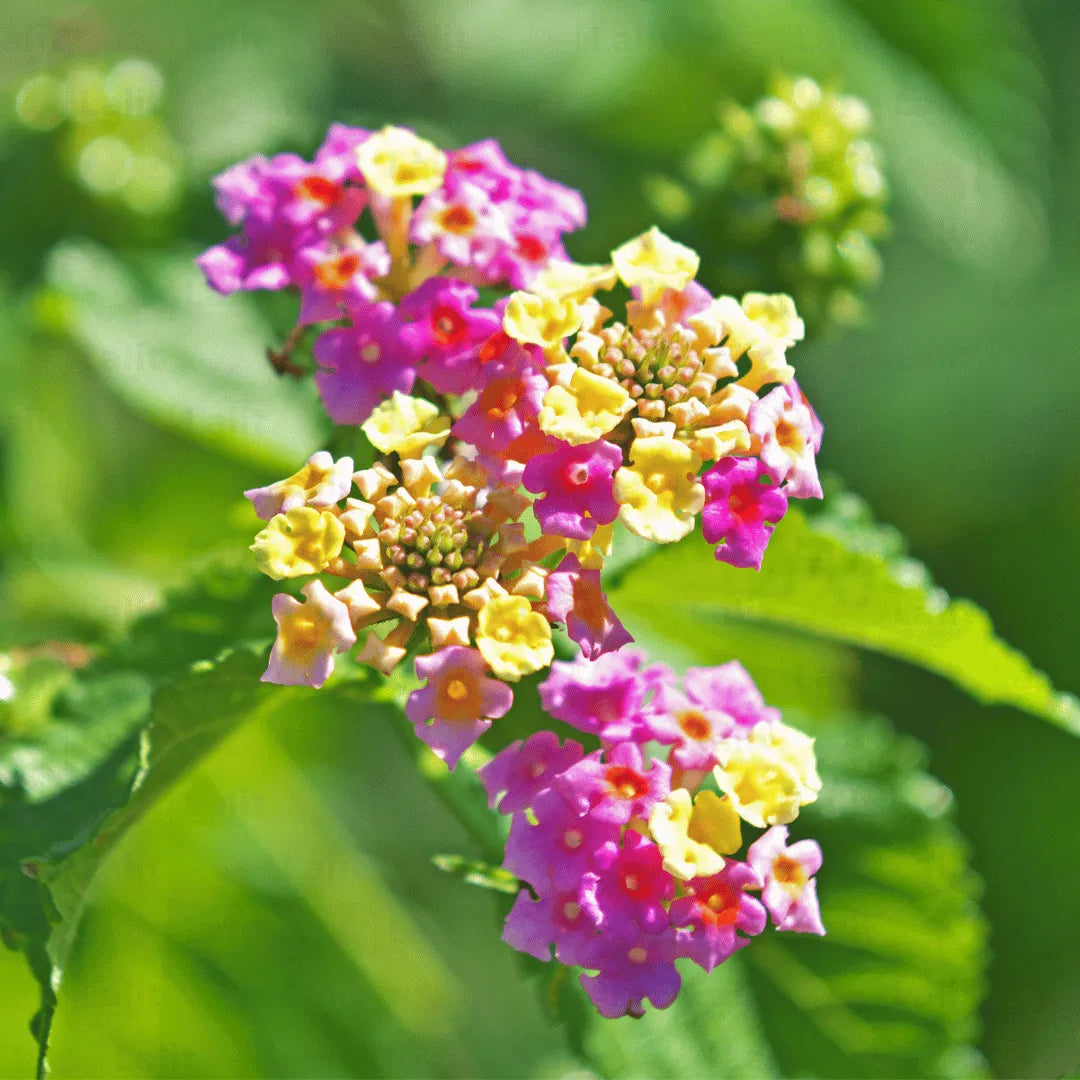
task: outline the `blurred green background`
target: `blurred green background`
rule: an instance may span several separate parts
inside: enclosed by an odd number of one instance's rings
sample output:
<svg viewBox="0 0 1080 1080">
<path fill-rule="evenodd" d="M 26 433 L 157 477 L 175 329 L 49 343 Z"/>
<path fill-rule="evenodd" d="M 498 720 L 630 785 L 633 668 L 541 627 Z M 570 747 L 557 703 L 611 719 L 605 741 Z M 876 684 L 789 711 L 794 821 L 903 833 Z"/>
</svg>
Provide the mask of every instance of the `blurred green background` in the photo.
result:
<svg viewBox="0 0 1080 1080">
<path fill-rule="evenodd" d="M 259 357 L 292 312 L 273 298 L 225 304 L 207 293 L 188 260 L 226 232 L 212 205 L 209 177 L 244 155 L 288 149 L 309 154 L 330 122 L 412 124 L 445 146 L 495 136 L 512 159 L 583 190 L 592 223 L 568 244 L 574 258 L 591 261 L 653 221 L 645 178 L 676 173 L 689 145 L 714 125 L 720 99 L 755 100 L 777 72 L 806 73 L 867 100 L 891 189 L 892 234 L 865 326 L 824 332 L 794 351 L 799 378 L 827 426 L 821 461 L 904 533 L 944 587 L 987 608 L 999 631 L 1067 690 L 1080 691 L 1080 365 L 1080 6 L 1073 0 L 442 0 L 24 3 L 2 0 L 0 68 L 7 91 L 0 119 L 0 646 L 107 638 L 203 561 L 247 546 L 252 523 L 238 492 L 286 474 L 326 433 L 308 389 L 277 385 Z M 429 858 L 470 844 L 413 774 L 395 739 L 374 723 L 355 722 L 313 702 L 310 711 L 241 730 L 122 843 L 97 889 L 65 983 L 52 1060 L 57 1076 L 559 1075 L 575 1066 L 499 939 L 495 900 L 439 874 Z M 1078 748 L 1066 735 L 1003 709 L 980 714 L 937 681 L 892 664 L 864 664 L 857 697 L 928 743 L 931 770 L 951 788 L 985 888 L 993 954 L 980 1048 L 995 1075 L 1062 1076 L 1080 1060 Z M 28 1075 L 34 1058 L 26 1024 L 36 994 L 20 955 L 0 953 L 0 1075 Z M 55 123 L 49 72 L 75 110 L 103 72 L 128 115 Z M 114 69 L 126 57 L 152 67 Z"/>
</svg>

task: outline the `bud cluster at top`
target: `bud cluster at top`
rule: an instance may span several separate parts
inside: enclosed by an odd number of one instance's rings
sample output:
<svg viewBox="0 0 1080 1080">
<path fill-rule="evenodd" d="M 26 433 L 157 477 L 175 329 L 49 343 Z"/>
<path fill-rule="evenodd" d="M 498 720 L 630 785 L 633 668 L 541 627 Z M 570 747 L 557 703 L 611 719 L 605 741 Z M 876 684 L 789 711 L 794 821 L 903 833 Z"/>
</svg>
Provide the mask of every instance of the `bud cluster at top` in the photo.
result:
<svg viewBox="0 0 1080 1080">
<path fill-rule="evenodd" d="M 890 229 L 885 209 L 888 195 L 878 146 L 871 140 L 872 116 L 861 98 L 829 90 L 806 76 L 777 78 L 766 95 L 747 108 L 731 100 L 720 104 L 718 127 L 702 136 L 686 156 L 682 179 L 653 178 L 645 185 L 657 210 L 670 223 L 717 239 L 717 249 L 704 252 L 715 264 L 713 278 L 737 289 L 744 281 L 772 283 L 796 293 L 814 328 L 831 323 L 850 324 L 863 317 L 863 297 L 880 279 L 881 261 L 876 244 Z"/>
</svg>

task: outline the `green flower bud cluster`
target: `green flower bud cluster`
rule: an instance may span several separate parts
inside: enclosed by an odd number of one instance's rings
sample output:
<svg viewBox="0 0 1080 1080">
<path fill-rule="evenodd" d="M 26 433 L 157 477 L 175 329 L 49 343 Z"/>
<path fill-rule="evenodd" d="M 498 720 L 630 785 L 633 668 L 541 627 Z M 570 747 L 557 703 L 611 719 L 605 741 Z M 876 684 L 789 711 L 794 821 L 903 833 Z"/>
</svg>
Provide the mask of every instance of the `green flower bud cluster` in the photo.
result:
<svg viewBox="0 0 1080 1080">
<path fill-rule="evenodd" d="M 621 323 L 613 323 L 593 335 L 579 335 L 579 345 L 572 354 L 581 366 L 595 374 L 617 381 L 636 403 L 636 414 L 656 422 L 665 419 L 667 407 L 692 397 L 707 400 L 714 390 L 719 377 L 730 373 L 724 369 L 724 361 L 717 351 L 703 358 L 695 348 L 695 337 L 684 328 L 677 326 L 668 330 L 657 328 L 630 329 Z M 594 336 L 600 339 L 600 345 L 592 340 Z"/>
<path fill-rule="evenodd" d="M 182 158 L 162 119 L 161 108 L 164 92 L 164 79 L 156 66 L 142 59 L 128 58 L 112 64 L 99 60 L 82 60 L 58 70 L 38 72 L 26 80 L 17 91 L 14 104 L 15 117 L 24 128 L 41 133 L 55 133 L 57 150 L 66 168 L 80 186 L 92 196 L 144 217 L 154 218 L 174 210 L 182 197 Z"/>
<path fill-rule="evenodd" d="M 857 97 L 830 91 L 806 76 L 777 79 L 767 95 L 747 109 L 731 101 L 720 104 L 718 128 L 699 138 L 682 164 L 683 178 L 651 177 L 645 182 L 648 197 L 674 230 L 683 230 L 702 254 L 704 283 L 715 292 L 740 293 L 754 288 L 792 293 L 812 330 L 861 321 L 866 296 L 881 276 L 881 260 L 876 245 L 890 230 L 885 208 L 888 194 L 877 146 L 869 140 L 872 119 L 868 106 Z"/>
<path fill-rule="evenodd" d="M 454 585 L 460 592 L 474 587 L 481 581 L 477 568 L 490 539 L 490 524 L 480 509 L 451 506 L 435 495 L 419 498 L 413 509 L 400 520 L 385 520 L 378 535 L 387 565 L 398 567 L 405 575 L 405 587 L 412 592 L 425 593 L 430 586 Z"/>
</svg>

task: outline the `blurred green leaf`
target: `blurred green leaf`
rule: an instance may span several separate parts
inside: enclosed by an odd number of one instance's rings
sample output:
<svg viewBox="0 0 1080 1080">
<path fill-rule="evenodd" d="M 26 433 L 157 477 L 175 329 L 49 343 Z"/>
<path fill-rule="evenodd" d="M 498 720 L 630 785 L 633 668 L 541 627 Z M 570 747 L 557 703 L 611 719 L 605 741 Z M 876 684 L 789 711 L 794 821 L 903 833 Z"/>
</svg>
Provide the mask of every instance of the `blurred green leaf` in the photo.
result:
<svg viewBox="0 0 1080 1080">
<path fill-rule="evenodd" d="M 629 625 L 647 627 L 659 612 L 669 623 L 680 620 L 705 632 L 711 622 L 733 619 L 809 635 L 902 659 L 949 679 L 984 704 L 1009 704 L 1080 735 L 1080 702 L 1060 692 L 1018 652 L 996 637 L 987 614 L 967 600 L 952 600 L 932 583 L 924 566 L 904 556 L 902 542 L 895 531 L 875 525 L 861 501 L 849 494 L 836 494 L 815 514 L 793 507 L 772 539 L 762 570 L 757 576 L 714 561 L 711 549 L 698 534 L 631 567 L 611 592 L 611 603 Z M 672 590 L 672 581 L 694 582 L 693 589 Z"/>
<path fill-rule="evenodd" d="M 42 1007 L 33 1024 L 42 1069 L 60 981 L 90 882 L 113 843 L 180 776 L 255 708 L 273 699 L 271 688 L 257 681 L 265 662 L 261 652 L 239 647 L 235 631 L 244 627 L 243 615 L 256 607 L 264 586 L 251 575 L 233 576 L 210 575 L 175 600 L 175 608 L 135 623 L 129 639 L 76 675 L 57 697 L 51 719 L 36 736 L 0 741 L 0 929 L 7 945 L 24 951 L 42 990 Z M 146 634 L 152 635 L 154 652 L 145 650 Z"/>
<path fill-rule="evenodd" d="M 500 867 L 454 854 L 436 855 L 433 861 L 437 868 L 469 884 L 516 896 L 520 888 L 520 882 L 516 877 Z"/>
<path fill-rule="evenodd" d="M 328 429 L 315 403 L 313 387 L 277 377 L 263 358 L 273 339 L 246 296 L 219 297 L 208 288 L 190 256 L 180 254 L 146 258 L 129 264 L 105 249 L 87 242 L 70 241 L 53 250 L 45 271 L 50 290 L 39 301 L 39 317 L 47 327 L 69 334 L 83 349 L 111 388 L 128 404 L 158 422 L 247 461 L 292 470 L 321 443 Z"/>
</svg>

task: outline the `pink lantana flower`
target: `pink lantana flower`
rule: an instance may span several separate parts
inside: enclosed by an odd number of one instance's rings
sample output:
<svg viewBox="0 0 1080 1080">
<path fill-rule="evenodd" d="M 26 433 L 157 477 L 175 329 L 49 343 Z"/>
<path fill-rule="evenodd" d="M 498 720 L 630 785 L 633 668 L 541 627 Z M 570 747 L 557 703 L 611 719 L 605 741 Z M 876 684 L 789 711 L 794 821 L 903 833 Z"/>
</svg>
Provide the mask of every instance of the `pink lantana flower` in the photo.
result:
<svg viewBox="0 0 1080 1080">
<path fill-rule="evenodd" d="M 607 742 L 619 742 L 635 739 L 646 742 L 650 737 L 649 712 L 652 695 L 663 684 L 673 679 L 672 672 L 661 664 L 644 666 L 644 654 L 635 650 L 622 649 L 602 655 L 593 662 L 581 657 L 573 661 L 554 661 L 547 679 L 538 686 L 542 707 L 554 717 Z"/>
<path fill-rule="evenodd" d="M 651 734 L 658 742 L 674 746 L 670 756 L 672 764 L 687 772 L 705 774 L 719 762 L 718 751 L 722 743 L 737 727 L 735 719 L 716 705 L 709 694 L 702 697 L 690 690 L 683 692 L 669 686 L 663 686 L 658 693 L 651 721 Z"/>
<path fill-rule="evenodd" d="M 781 714 L 778 709 L 766 705 L 763 696 L 750 675 L 739 661 L 731 661 L 722 665 L 687 669 L 683 681 L 687 696 L 711 710 L 724 713 L 733 719 L 739 728 L 747 732 L 761 722 L 772 723 L 780 720 Z"/>
<path fill-rule="evenodd" d="M 597 898 L 606 924 L 628 921 L 648 932 L 656 932 L 668 926 L 668 914 L 665 904 L 675 896 L 674 877 L 663 868 L 663 857 L 657 845 L 634 830 L 626 830 L 620 844 L 610 842 L 597 851 L 596 865 L 601 872 Z"/>
<path fill-rule="evenodd" d="M 671 770 L 666 762 L 655 759 L 645 769 L 641 748 L 633 743 L 622 743 L 606 754 L 596 750 L 559 776 L 555 782 L 556 789 L 583 813 L 588 812 L 593 819 L 624 825 L 633 818 L 647 819 L 654 805 L 669 795 Z"/>
<path fill-rule="evenodd" d="M 449 278 L 435 277 L 428 280 L 401 301 L 400 312 L 405 324 L 400 330 L 400 340 L 410 353 L 414 364 L 422 366 L 422 377 L 442 393 L 462 394 L 483 384 L 480 376 L 478 354 L 479 347 L 499 329 L 500 317 L 494 311 L 471 308 L 479 296 L 474 286 Z"/>
<path fill-rule="evenodd" d="M 802 840 L 787 847 L 787 826 L 773 826 L 748 849 L 748 862 L 765 883 L 762 898 L 777 929 L 824 935 L 825 929 L 821 919 L 814 876 L 822 865 L 822 852 L 816 841 Z"/>
<path fill-rule="evenodd" d="M 628 1015 L 639 1017 L 644 1015 L 644 1002 L 647 998 L 657 1009 L 667 1008 L 675 999 L 681 986 L 681 979 L 673 961 L 680 955 L 678 937 L 670 929 L 655 933 L 643 933 L 626 926 L 620 931 L 614 928 L 599 935 L 581 966 L 598 971 L 596 975 L 581 975 L 581 982 L 591 1000 L 602 1015 L 613 1019 Z"/>
<path fill-rule="evenodd" d="M 621 448 L 603 439 L 575 446 L 560 442 L 554 452 L 534 457 L 526 463 L 522 479 L 527 490 L 543 496 L 534 503 L 534 510 L 543 531 L 551 535 L 581 540 L 590 539 L 598 525 L 611 524 L 619 514 L 619 505 L 613 496 L 614 472 L 624 464 Z"/>
<path fill-rule="evenodd" d="M 680 955 L 689 957 L 706 971 L 711 971 L 749 941 L 746 935 L 753 936 L 763 932 L 767 921 L 765 909 L 758 899 L 747 894 L 745 890 L 761 888 L 762 883 L 754 869 L 746 864 L 727 859 L 723 871 L 710 877 L 692 879 L 683 886 L 689 894 L 676 900 L 670 905 L 671 926 L 690 928 L 679 935 L 682 947 Z"/>
<path fill-rule="evenodd" d="M 787 493 L 776 486 L 768 466 L 760 459 L 728 457 L 718 462 L 703 474 L 702 479 L 706 493 L 706 502 L 702 512 L 703 537 L 709 544 L 716 544 L 715 558 L 736 567 L 760 570 L 765 549 L 776 525 L 786 513 L 788 501 Z"/>
<path fill-rule="evenodd" d="M 454 425 L 452 434 L 470 443 L 485 457 L 502 455 L 518 439 L 539 413 L 548 384 L 546 377 L 532 366 L 532 358 L 520 347 L 506 351 L 514 356 L 491 365 L 487 381 L 477 398 Z"/>
<path fill-rule="evenodd" d="M 276 594 L 272 602 L 272 613 L 278 627 L 278 633 L 270 654 L 268 667 L 260 681 L 281 685 L 303 685 L 320 688 L 334 670 L 334 654 L 346 651 L 356 644 L 348 607 L 328 591 L 320 581 L 312 580 L 301 591 L 306 600 L 302 603 L 288 594 Z"/>
<path fill-rule="evenodd" d="M 598 819 L 581 810 L 556 790 L 550 788 L 537 796 L 530 806 L 535 824 L 522 812 L 514 813 L 505 849 L 503 867 L 543 893 L 549 886 L 559 889 L 569 888 L 585 874 L 595 870 L 595 853 L 606 843 L 619 841 L 620 825 L 609 821 Z"/>
<path fill-rule="evenodd" d="M 442 257 L 459 266 L 477 268 L 482 272 L 492 262 L 500 246 L 512 241 L 506 218 L 493 203 L 485 190 L 475 184 L 459 183 L 448 189 L 444 186 L 432 192 L 422 200 L 412 219 L 411 240 L 417 244 L 433 243 Z"/>
<path fill-rule="evenodd" d="M 355 308 L 350 313 L 354 321 L 352 326 L 331 328 L 323 333 L 314 343 L 313 354 L 321 369 L 315 374 L 315 381 L 327 412 L 336 423 L 358 425 L 367 420 L 376 405 L 395 390 L 408 394 L 417 375 L 412 359 L 400 341 L 401 327 L 393 304 L 387 301 L 379 302 Z"/>
<path fill-rule="evenodd" d="M 568 740 L 562 745 L 554 732 L 543 730 L 535 733 L 525 740 L 514 741 L 477 772 L 488 795 L 489 804 L 493 809 L 497 806 L 501 813 L 508 814 L 525 809 L 540 792 L 550 787 L 553 779 L 582 758 L 584 752 L 580 744 L 573 740 Z"/>
<path fill-rule="evenodd" d="M 448 646 L 431 655 L 417 657 L 415 664 L 418 677 L 427 680 L 426 685 L 410 694 L 406 704 L 406 715 L 413 724 L 418 735 L 452 771 L 461 756 L 490 725 L 492 720 L 507 714 L 513 702 L 513 693 L 505 683 L 488 677 L 486 665 L 479 651 L 461 646 Z"/>
<path fill-rule="evenodd" d="M 225 296 L 238 291 L 268 290 L 273 291 L 284 289 L 295 282 L 297 252 L 304 241 L 314 239 L 313 235 L 299 238 L 295 229 L 282 221 L 253 218 L 246 222 L 244 232 L 230 238 L 223 244 L 211 247 L 195 260 L 213 289 Z"/>
<path fill-rule="evenodd" d="M 390 270 L 390 257 L 383 243 L 366 244 L 361 241 L 355 241 L 343 247 L 323 243 L 301 249 L 297 259 L 297 278 L 301 291 L 301 302 L 298 323 L 303 326 L 341 318 L 347 310 L 360 309 L 377 295 L 373 280 L 384 276 Z"/>
<path fill-rule="evenodd" d="M 362 182 L 363 177 L 356 156 L 356 150 L 373 134 L 370 130 L 337 123 L 332 123 L 323 142 L 315 154 L 314 163 L 319 169 L 341 170 L 331 174 L 345 177 L 352 182 Z"/>
<path fill-rule="evenodd" d="M 593 662 L 603 654 L 617 650 L 634 641 L 609 604 L 602 590 L 600 570 L 583 570 L 576 555 L 568 555 L 561 562 L 558 568 L 548 576 L 546 587 L 546 610 L 552 620 L 564 623 L 569 635 L 580 647 L 582 656 Z"/>
<path fill-rule="evenodd" d="M 596 897 L 598 878 L 597 874 L 587 873 L 567 889 L 544 891 L 534 900 L 525 889 L 521 890 L 505 922 L 502 939 L 514 948 L 544 961 L 551 960 L 551 950 L 554 945 L 556 959 L 561 963 L 571 965 L 578 964 L 592 946 L 603 919 Z"/>
<path fill-rule="evenodd" d="M 821 498 L 823 494 L 818 476 L 815 457 L 821 446 L 823 426 L 794 380 L 774 389 L 751 406 L 747 415 L 747 425 L 751 435 L 760 448 L 759 454 L 776 483 L 785 483 L 785 493 L 791 498 Z"/>
</svg>

